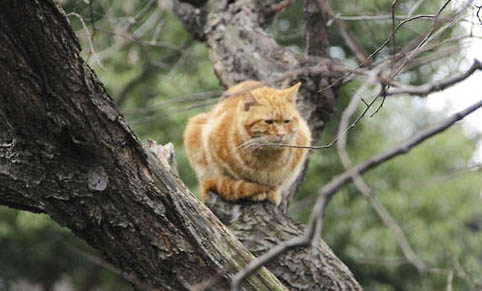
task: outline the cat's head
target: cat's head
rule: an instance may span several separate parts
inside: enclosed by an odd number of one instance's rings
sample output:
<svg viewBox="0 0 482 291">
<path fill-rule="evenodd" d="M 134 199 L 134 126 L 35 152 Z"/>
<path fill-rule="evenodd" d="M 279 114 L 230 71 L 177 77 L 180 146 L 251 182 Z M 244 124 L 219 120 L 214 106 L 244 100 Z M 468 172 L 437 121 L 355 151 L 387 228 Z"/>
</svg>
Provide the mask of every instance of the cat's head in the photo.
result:
<svg viewBox="0 0 482 291">
<path fill-rule="evenodd" d="M 296 98 L 300 83 L 298 83 L 288 89 L 280 90 L 264 86 L 256 88 L 244 94 L 238 108 L 238 121 L 250 138 L 255 139 L 257 143 L 271 143 L 290 144 L 295 137 L 299 126 L 300 115 L 296 109 Z"/>
</svg>

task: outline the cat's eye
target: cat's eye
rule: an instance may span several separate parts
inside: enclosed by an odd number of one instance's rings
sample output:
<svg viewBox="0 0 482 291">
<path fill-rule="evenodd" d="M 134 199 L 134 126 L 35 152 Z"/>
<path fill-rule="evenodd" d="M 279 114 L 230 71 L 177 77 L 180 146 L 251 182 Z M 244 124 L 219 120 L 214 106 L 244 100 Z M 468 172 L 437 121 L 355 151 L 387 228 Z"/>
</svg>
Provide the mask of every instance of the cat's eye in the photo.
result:
<svg viewBox="0 0 482 291">
<path fill-rule="evenodd" d="M 285 125 L 286 124 L 290 122 L 292 120 L 284 120 Z"/>
<path fill-rule="evenodd" d="M 274 121 L 272 120 L 265 120 L 265 123 L 269 124 L 273 124 Z"/>
</svg>

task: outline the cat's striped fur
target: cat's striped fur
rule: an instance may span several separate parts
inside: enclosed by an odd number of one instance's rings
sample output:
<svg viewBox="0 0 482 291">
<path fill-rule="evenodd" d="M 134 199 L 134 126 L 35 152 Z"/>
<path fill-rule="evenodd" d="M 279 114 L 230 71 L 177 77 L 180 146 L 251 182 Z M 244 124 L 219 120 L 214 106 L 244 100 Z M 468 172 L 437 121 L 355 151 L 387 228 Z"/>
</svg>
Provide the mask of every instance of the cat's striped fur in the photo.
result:
<svg viewBox="0 0 482 291">
<path fill-rule="evenodd" d="M 204 202 L 208 190 L 213 190 L 227 200 L 235 200 L 247 198 L 254 200 L 268 200 L 275 204 L 279 204 L 281 200 L 281 193 L 293 183 L 300 171 L 307 155 L 308 149 L 271 146 L 263 146 L 259 144 L 285 144 L 301 146 L 309 146 L 311 142 L 311 136 L 309 128 L 296 109 L 295 102 L 300 83 L 284 90 L 279 90 L 268 87 L 259 82 L 253 81 L 246 81 L 229 88 L 226 92 L 227 97 L 220 100 L 210 112 L 197 115 L 190 119 L 184 132 L 184 142 L 188 158 L 200 182 L 201 190 L 201 198 Z"/>
</svg>

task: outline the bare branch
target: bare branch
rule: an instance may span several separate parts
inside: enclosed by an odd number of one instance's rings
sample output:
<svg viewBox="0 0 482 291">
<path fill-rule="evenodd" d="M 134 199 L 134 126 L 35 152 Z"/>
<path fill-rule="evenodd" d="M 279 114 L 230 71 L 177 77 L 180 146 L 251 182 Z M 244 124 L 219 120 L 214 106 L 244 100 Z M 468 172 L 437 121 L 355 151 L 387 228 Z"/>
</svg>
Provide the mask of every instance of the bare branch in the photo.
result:
<svg viewBox="0 0 482 291">
<path fill-rule="evenodd" d="M 130 17 L 127 25 L 123 28 L 122 28 L 120 33 L 115 33 L 116 35 L 120 35 L 123 37 L 113 45 L 98 54 L 101 60 L 109 57 L 113 53 L 121 49 L 127 45 L 131 42 L 135 41 L 137 42 L 139 37 L 145 33 L 147 27 L 141 27 L 136 30 L 132 31 L 136 24 L 138 24 L 142 18 L 144 18 L 150 12 L 154 10 L 154 13 L 151 14 L 146 22 L 150 22 L 150 18 L 155 20 L 150 23 L 155 23 L 159 21 L 161 17 L 159 10 L 154 9 L 157 2 L 156 0 L 150 0 L 146 5 L 135 17 Z M 144 44 L 149 45 L 153 44 L 149 42 L 140 41 Z"/>
<path fill-rule="evenodd" d="M 340 159 L 344 167 L 350 175 L 351 180 L 353 180 L 356 187 L 369 202 L 383 222 L 392 230 L 406 258 L 420 271 L 426 269 L 425 264 L 417 256 L 411 247 L 401 228 L 391 216 L 385 208 L 376 198 L 374 193 L 365 182 L 358 172 L 352 171 L 353 165 L 346 149 L 347 137 L 347 131 L 350 118 L 352 117 L 358 108 L 364 94 L 367 90 L 376 80 L 376 76 L 372 75 L 368 81 L 364 84 L 352 98 L 349 104 L 344 111 L 341 118 L 338 131 L 339 138 L 337 142 L 337 147 Z M 397 4 L 395 0 L 393 4 Z"/>
<path fill-rule="evenodd" d="M 452 291 L 452 286 L 454 274 L 453 270 L 450 270 L 448 275 L 447 278 L 447 286 L 446 290 L 448 291 Z"/>
<path fill-rule="evenodd" d="M 128 109 L 123 112 L 129 114 L 146 114 L 151 113 L 158 109 L 180 104 L 181 103 L 185 103 L 198 102 L 205 101 L 211 99 L 216 99 L 216 101 L 223 92 L 215 90 L 216 91 L 211 91 L 201 92 L 185 95 L 175 97 L 171 97 L 167 100 L 165 100 L 146 106 L 133 109 Z"/>
<path fill-rule="evenodd" d="M 382 50 L 390 41 L 398 30 L 404 25 L 409 22 L 419 19 L 429 18 L 431 19 L 435 17 L 434 15 L 415 15 L 417 16 L 410 17 L 402 21 L 393 29 L 392 28 L 392 32 L 389 36 L 375 51 L 371 53 L 368 57 L 370 59 L 372 58 Z"/>
<path fill-rule="evenodd" d="M 91 53 L 94 57 L 96 61 L 96 62 L 99 66 L 100 67 L 105 70 L 105 68 L 102 63 L 98 55 L 95 50 L 95 48 L 93 42 L 93 36 L 90 32 L 85 22 L 82 17 L 82 16 L 77 13 L 73 12 L 70 13 L 65 15 L 68 16 L 75 16 L 81 23 L 87 35 L 89 44 L 90 51 Z"/>
<path fill-rule="evenodd" d="M 476 6 L 477 9 L 478 7 L 476 14 L 477 19 L 478 19 L 480 24 L 482 25 L 482 21 L 480 15 L 479 15 L 482 8 L 482 6 Z"/>
<path fill-rule="evenodd" d="M 398 0 L 393 0 L 392 3 L 391 7 L 392 25 L 392 38 L 391 36 L 392 44 L 392 56 L 394 56 L 396 51 L 396 46 L 395 35 L 394 30 L 395 32 L 395 9 L 398 2 Z"/>
<path fill-rule="evenodd" d="M 337 19 L 338 18 L 344 21 L 390 21 L 392 20 L 392 16 L 391 14 L 387 14 L 385 15 L 367 15 L 347 16 L 337 15 Z M 400 20 L 404 20 L 412 16 L 410 15 L 395 15 L 394 18 Z"/>
<path fill-rule="evenodd" d="M 447 0 L 437 12 L 433 19 L 433 24 L 431 27 L 413 49 L 409 48 L 410 52 L 400 61 L 399 65 L 394 68 L 390 74 L 390 78 L 393 78 L 399 74 L 404 68 L 407 64 L 423 51 L 424 46 L 437 36 L 460 21 L 462 19 L 463 11 L 467 9 L 471 4 L 473 0 L 467 2 L 457 11 L 453 12 L 450 16 L 446 18 L 447 25 L 441 27 L 440 23 L 443 22 L 440 18 L 441 14 L 451 1 L 452 0 Z"/>
<path fill-rule="evenodd" d="M 429 83 L 419 86 L 409 86 L 398 84 L 397 85 L 398 88 L 392 88 L 387 91 L 387 95 L 396 95 L 405 94 L 423 96 L 427 95 L 431 93 L 443 90 L 456 84 L 464 80 L 473 74 L 476 70 L 482 70 L 482 64 L 479 60 L 475 59 L 474 62 L 468 70 L 464 72 L 441 80 Z"/>
<path fill-rule="evenodd" d="M 302 146 L 285 144 L 263 143 L 257 143 L 246 145 L 241 145 L 240 148 L 245 147 L 243 146 L 250 147 L 259 147 L 263 146 L 272 147 L 279 147 L 300 148 L 298 149 L 304 148 L 306 149 L 315 150 L 331 148 L 339 138 L 338 133 L 329 143 L 324 145 L 318 146 Z M 358 124 L 361 119 L 365 116 L 369 109 L 373 106 L 375 102 L 379 97 L 380 95 L 372 99 L 369 103 L 365 101 L 361 98 L 364 103 L 366 107 L 359 115 L 350 125 L 346 130 L 347 133 Z M 374 112 L 369 116 L 373 116 L 378 110 L 378 109 Z"/>
<path fill-rule="evenodd" d="M 336 16 L 329 5 L 326 0 L 318 0 L 318 2 L 321 7 L 333 20 L 338 28 L 340 33 L 348 46 L 353 52 L 358 60 L 362 65 L 369 65 L 370 59 L 356 38 L 353 37 L 347 28 L 344 22 Z"/>
<path fill-rule="evenodd" d="M 351 172 L 361 174 L 380 165 L 381 164 L 398 156 L 409 152 L 410 150 L 424 141 L 442 132 L 471 113 L 482 107 L 482 100 L 463 110 L 457 113 L 440 123 L 432 127 L 422 131 L 415 135 L 404 143 L 384 153 L 376 155 L 365 162 L 354 167 L 349 171 L 343 173 L 335 177 L 320 190 L 318 199 L 315 208 L 321 207 L 322 209 L 317 215 L 323 216 L 325 212 L 327 204 L 335 193 L 344 185 L 348 182 L 352 180 Z"/>
<path fill-rule="evenodd" d="M 407 14 L 408 15 L 396 15 L 392 14 L 380 15 L 363 15 L 351 16 L 337 15 L 337 19 L 338 18 L 344 21 L 387 21 L 392 20 L 393 22 L 393 18 L 397 19 L 404 20 L 412 16 L 413 14 L 423 2 L 425 0 L 419 0 L 410 10 Z"/>
</svg>

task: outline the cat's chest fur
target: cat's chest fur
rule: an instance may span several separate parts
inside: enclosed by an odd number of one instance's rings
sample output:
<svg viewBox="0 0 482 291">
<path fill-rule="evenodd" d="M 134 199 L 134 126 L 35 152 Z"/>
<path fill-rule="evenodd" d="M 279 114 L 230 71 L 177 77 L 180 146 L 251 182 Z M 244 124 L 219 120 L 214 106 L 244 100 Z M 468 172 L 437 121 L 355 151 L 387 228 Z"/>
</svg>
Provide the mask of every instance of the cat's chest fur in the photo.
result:
<svg viewBox="0 0 482 291">
<path fill-rule="evenodd" d="M 288 150 L 277 151 L 273 149 L 264 149 L 262 150 L 258 150 L 245 154 L 240 161 L 238 159 L 238 164 L 233 165 L 237 173 L 241 176 L 251 181 L 266 185 L 274 186 L 283 184 L 285 182 L 286 178 L 292 171 L 292 156 Z"/>
<path fill-rule="evenodd" d="M 184 135 L 187 156 L 196 173 L 201 185 L 201 200 L 205 199 L 208 192 L 212 190 L 228 200 L 251 199 L 256 201 L 267 200 L 277 205 L 281 202 L 281 195 L 294 181 L 300 172 L 306 158 L 311 140 L 310 130 L 296 108 L 296 97 L 300 82 L 287 89 L 277 89 L 269 87 L 259 82 L 249 80 L 229 88 L 223 97 L 210 112 L 197 115 L 189 120 Z"/>
</svg>

